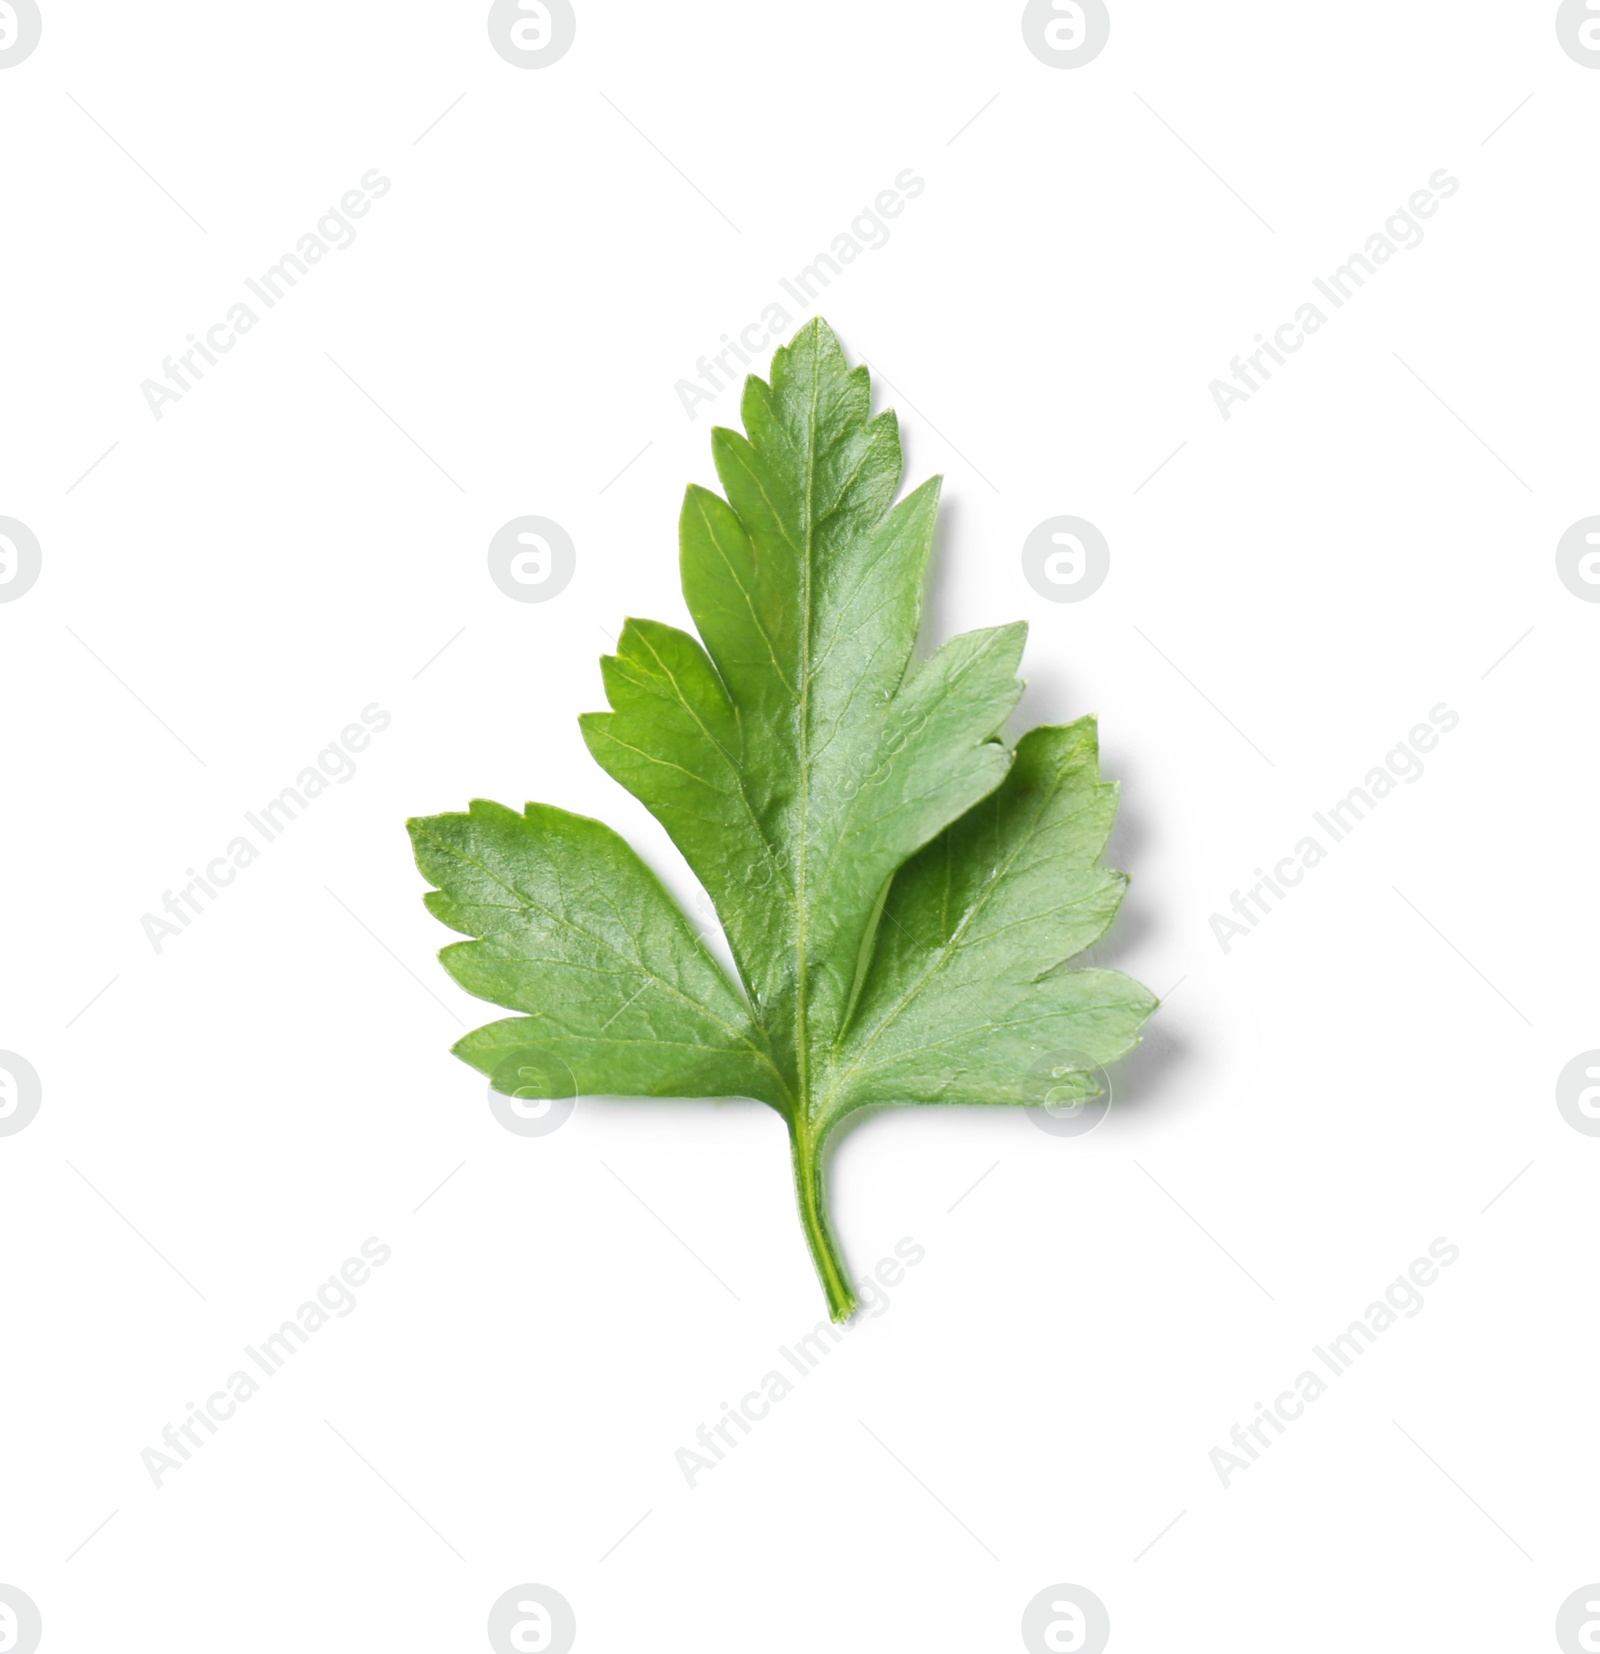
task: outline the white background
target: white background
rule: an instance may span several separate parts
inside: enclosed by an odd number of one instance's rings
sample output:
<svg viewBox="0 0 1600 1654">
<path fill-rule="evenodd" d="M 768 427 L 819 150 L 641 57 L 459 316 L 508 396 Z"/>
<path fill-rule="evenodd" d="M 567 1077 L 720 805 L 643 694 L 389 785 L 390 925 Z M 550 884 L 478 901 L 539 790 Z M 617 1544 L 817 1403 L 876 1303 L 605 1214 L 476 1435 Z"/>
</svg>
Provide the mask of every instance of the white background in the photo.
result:
<svg viewBox="0 0 1600 1654">
<path fill-rule="evenodd" d="M 45 1649 L 479 1649 L 493 1600 L 524 1581 L 565 1595 L 584 1650 L 1019 1649 L 1023 1606 L 1052 1583 L 1081 1584 L 1107 1604 L 1115 1650 L 1543 1649 L 1561 1601 L 1593 1578 L 1595 1142 L 1557 1113 L 1554 1078 L 1596 1033 L 1595 608 L 1557 581 L 1555 542 L 1597 504 L 1594 157 L 1600 83 L 1559 49 L 1552 6 L 1115 3 L 1108 50 L 1066 73 L 1026 51 L 1014 3 L 583 4 L 566 58 L 529 73 L 491 51 L 481 4 L 262 8 L 46 1 L 40 49 L 1 75 L 0 508 L 39 536 L 43 575 L 0 615 L 5 774 L 0 1039 L 42 1074 L 40 1115 L 0 1145 L 4 1430 L 0 1576 L 41 1606 Z M 549 1137 L 509 1134 L 448 1044 L 488 1013 L 444 978 L 402 822 L 480 797 L 553 801 L 618 825 L 686 899 L 694 886 L 654 822 L 586 757 L 574 718 L 603 704 L 597 662 L 626 612 L 687 624 L 674 570 L 676 510 L 734 396 L 689 420 L 674 389 L 908 166 L 927 188 L 824 297 L 845 346 L 893 380 L 911 478 L 947 474 L 930 636 L 1027 617 L 1025 724 L 1097 711 L 1133 891 L 1102 957 L 1169 997 L 1092 1136 L 1058 1140 L 1018 1113 L 898 1111 L 846 1137 L 831 1174 L 841 1244 L 860 1275 L 909 1235 L 927 1257 L 719 1467 L 689 1488 L 673 1457 L 822 1317 L 775 1116 L 755 1105 L 585 1102 Z M 394 1249 L 357 1301 L 157 1490 L 139 1459 L 371 1235 Z M 1223 421 L 1207 388 L 1443 166 L 1460 191 L 1262 392 Z M 393 182 L 358 230 L 157 422 L 139 389 L 374 166 Z M 1208 922 L 1442 701 L 1461 724 L 1260 928 L 1223 953 Z M 373 701 L 393 717 L 359 762 L 159 955 L 140 922 Z M 1461 1256 L 1358 1364 L 1226 1489 L 1207 1457 L 1441 1235 Z M 513 603 L 487 577 L 489 536 L 525 512 L 558 520 L 577 544 L 577 575 L 552 603 Z M 1111 577 L 1086 603 L 1050 603 L 1022 579 L 1022 539 L 1057 513 L 1088 517 L 1111 543 Z"/>
</svg>

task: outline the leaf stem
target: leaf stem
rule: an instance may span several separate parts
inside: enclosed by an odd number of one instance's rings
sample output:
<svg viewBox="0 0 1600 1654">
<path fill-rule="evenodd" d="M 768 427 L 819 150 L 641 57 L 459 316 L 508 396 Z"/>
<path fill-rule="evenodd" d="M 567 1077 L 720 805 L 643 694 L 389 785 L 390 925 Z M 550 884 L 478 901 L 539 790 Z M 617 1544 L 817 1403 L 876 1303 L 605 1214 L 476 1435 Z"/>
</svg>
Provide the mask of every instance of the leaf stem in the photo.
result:
<svg viewBox="0 0 1600 1654">
<path fill-rule="evenodd" d="M 830 1227 L 822 1176 L 821 1145 L 802 1117 L 790 1122 L 790 1129 L 796 1189 L 801 1220 L 809 1248 L 828 1303 L 831 1319 L 836 1322 L 846 1322 L 859 1305 Z"/>
</svg>

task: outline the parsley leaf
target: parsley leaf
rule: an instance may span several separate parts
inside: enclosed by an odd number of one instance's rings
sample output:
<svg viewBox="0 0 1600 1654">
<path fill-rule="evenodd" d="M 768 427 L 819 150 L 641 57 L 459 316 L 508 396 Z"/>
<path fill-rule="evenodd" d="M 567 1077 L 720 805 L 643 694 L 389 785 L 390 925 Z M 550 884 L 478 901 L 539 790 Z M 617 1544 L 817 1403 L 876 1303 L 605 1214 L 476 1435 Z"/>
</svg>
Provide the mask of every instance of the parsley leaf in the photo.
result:
<svg viewBox="0 0 1600 1654">
<path fill-rule="evenodd" d="M 520 1014 L 469 1033 L 454 1050 L 508 1095 L 748 1096 L 773 1106 L 788 1126 L 802 1224 L 835 1320 L 857 1306 L 826 1215 L 823 1144 L 855 1110 L 894 1103 L 1032 1104 L 1098 1095 L 1093 1070 L 1131 1049 L 1156 1000 L 1118 971 L 1065 968 L 1113 923 L 1127 879 L 1097 864 L 1116 816 L 1117 788 L 1100 782 L 1094 721 L 1033 729 L 1010 750 L 1000 731 L 1017 702 L 1024 624 L 965 633 L 914 664 L 939 486 L 936 478 L 897 503 L 902 461 L 894 413 L 872 415 L 866 368 L 849 369 L 834 333 L 818 319 L 775 354 L 770 385 L 752 375 L 743 396 L 744 434 L 718 428 L 711 441 L 723 495 L 691 485 L 679 521 L 683 591 L 699 637 L 654 621 L 629 620 L 602 671 L 610 709 L 579 720 L 594 759 L 656 815 L 714 902 L 742 981 L 735 986 L 651 870 L 609 827 L 545 804 L 517 813 L 492 802 L 408 824 L 433 915 L 472 940 L 445 947 L 440 960 L 466 991 Z"/>
</svg>

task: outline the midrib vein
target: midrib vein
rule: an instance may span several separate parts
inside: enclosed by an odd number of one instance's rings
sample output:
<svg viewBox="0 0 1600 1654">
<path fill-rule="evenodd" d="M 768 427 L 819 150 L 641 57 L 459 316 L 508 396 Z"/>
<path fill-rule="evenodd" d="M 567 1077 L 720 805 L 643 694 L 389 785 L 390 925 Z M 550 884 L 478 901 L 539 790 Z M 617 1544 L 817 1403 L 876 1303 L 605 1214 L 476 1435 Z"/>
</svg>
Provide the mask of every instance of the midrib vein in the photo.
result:
<svg viewBox="0 0 1600 1654">
<path fill-rule="evenodd" d="M 815 353 L 811 361 L 810 395 L 805 457 L 804 520 L 802 526 L 803 595 L 800 720 L 801 810 L 796 880 L 796 922 L 797 980 L 795 1042 L 800 1111 L 809 1119 L 811 1111 L 807 1017 L 809 967 L 808 948 L 808 843 L 811 782 L 810 745 L 810 708 L 813 641 L 814 508 L 819 374 Z"/>
</svg>

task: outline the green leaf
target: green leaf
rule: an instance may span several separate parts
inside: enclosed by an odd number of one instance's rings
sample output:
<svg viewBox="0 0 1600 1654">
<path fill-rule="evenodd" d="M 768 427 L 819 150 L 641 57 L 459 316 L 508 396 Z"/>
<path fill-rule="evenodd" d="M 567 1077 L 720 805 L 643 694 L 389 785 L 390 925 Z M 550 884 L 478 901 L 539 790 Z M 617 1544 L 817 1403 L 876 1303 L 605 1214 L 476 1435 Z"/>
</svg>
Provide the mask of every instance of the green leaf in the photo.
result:
<svg viewBox="0 0 1600 1654">
<path fill-rule="evenodd" d="M 411 824 L 431 912 L 475 940 L 443 950 L 444 965 L 467 991 L 525 1015 L 480 1028 L 455 1048 L 500 1089 L 527 1095 L 749 1096 L 770 1104 L 788 1123 L 802 1223 L 836 1319 L 856 1304 L 827 1219 L 820 1160 L 828 1136 L 857 1108 L 895 1103 L 1037 1104 L 1094 1094 L 1093 1071 L 1133 1046 L 1156 1001 L 1119 972 L 1065 968 L 1112 924 L 1126 880 L 1097 864 L 1116 812 L 1116 789 L 1099 782 L 1093 721 L 1031 731 L 1011 753 L 1000 732 L 1018 697 L 1023 624 L 968 633 L 914 662 L 935 523 L 936 479 L 897 503 L 902 461 L 894 414 L 872 416 L 866 369 L 851 369 L 827 324 L 814 321 L 774 356 L 771 385 L 751 376 L 743 399 L 744 434 L 716 429 L 712 449 L 725 497 L 692 485 L 680 516 L 681 581 L 698 637 L 655 621 L 629 620 L 602 671 L 610 709 L 579 720 L 592 756 L 656 816 L 716 904 L 741 981 L 732 984 L 653 875 L 620 838 L 598 823 L 534 804 L 521 816 L 492 804 Z"/>
<path fill-rule="evenodd" d="M 1117 971 L 1062 968 L 1107 932 L 1121 903 L 1127 877 L 1097 865 L 1116 814 L 1117 787 L 1099 782 L 1096 725 L 1087 718 L 1067 727 L 1038 727 L 1019 741 L 1013 766 L 1002 786 L 901 869 L 889 891 L 871 972 L 851 1027 L 834 1062 L 820 1112 L 830 1124 L 857 1107 L 893 1103 L 1037 1104 L 1056 1091 L 1068 1071 L 1088 1072 L 1126 1053 L 1157 1004 L 1146 989 Z"/>
<path fill-rule="evenodd" d="M 449 973 L 465 991 L 526 1014 L 486 1025 L 457 1042 L 455 1052 L 506 1091 L 527 1096 L 593 1094 L 689 1097 L 743 1095 L 777 1103 L 782 1086 L 743 1000 L 658 880 L 621 837 L 599 822 L 545 805 L 530 804 L 523 815 L 480 799 L 467 812 L 414 820 L 408 825 L 419 868 L 438 888 L 424 899 L 431 913 L 451 928 L 478 939 L 446 946 L 439 957 Z"/>
</svg>

